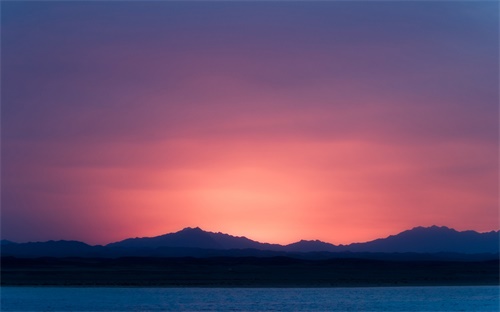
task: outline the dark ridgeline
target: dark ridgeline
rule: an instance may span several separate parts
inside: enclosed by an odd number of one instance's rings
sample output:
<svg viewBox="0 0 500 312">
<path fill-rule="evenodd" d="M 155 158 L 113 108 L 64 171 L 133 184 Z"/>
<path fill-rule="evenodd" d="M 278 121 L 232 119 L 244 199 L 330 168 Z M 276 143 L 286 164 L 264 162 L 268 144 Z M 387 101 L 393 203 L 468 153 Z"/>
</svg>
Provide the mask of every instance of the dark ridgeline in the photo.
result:
<svg viewBox="0 0 500 312">
<path fill-rule="evenodd" d="M 405 252 L 426 253 L 449 252 L 470 254 L 485 253 L 499 253 L 499 231 L 493 231 L 485 233 L 480 233 L 473 231 L 464 231 L 460 232 L 446 227 L 441 227 L 433 226 L 431 227 L 417 227 L 383 239 L 379 239 L 365 243 L 356 243 L 346 246 L 350 251 L 355 252 L 361 251 L 368 252 Z"/>
<path fill-rule="evenodd" d="M 128 239 L 106 245 L 106 247 L 144 248 L 175 247 L 212 249 L 253 249 L 292 252 L 317 252 L 321 251 L 332 252 L 407 252 L 426 253 L 447 252 L 471 254 L 484 253 L 499 253 L 499 232 L 480 233 L 473 231 L 465 231 L 461 232 L 445 227 L 431 226 L 433 227 L 417 227 L 389 237 L 364 243 L 355 243 L 348 245 L 335 245 L 316 240 L 312 241 L 303 240 L 287 245 L 270 244 L 257 242 L 244 237 L 237 237 L 221 233 L 206 232 L 198 228 L 186 228 L 178 232 L 155 237 L 137 238 Z"/>
<path fill-rule="evenodd" d="M 282 247 L 282 245 L 261 243 L 249 239 L 245 237 L 237 237 L 226 234 L 209 232 L 204 231 L 198 227 L 192 228 L 188 227 L 178 232 L 163 235 L 155 237 L 135 238 L 126 239 L 122 241 L 106 245 L 106 247 L 139 248 L 177 247 L 190 248 L 217 249 L 245 249 L 276 250 Z"/>
<path fill-rule="evenodd" d="M 207 232 L 197 228 L 186 228 L 180 231 L 155 237 L 131 238 L 103 246 L 92 246 L 78 241 L 59 241 L 18 243 L 2 240 L 1 256 L 36 257 L 46 256 L 57 257 L 104 257 L 137 256 L 155 257 L 190 256 L 204 257 L 211 256 L 291 256 L 305 258 L 323 258 L 347 256 L 352 258 L 352 252 L 366 258 L 367 253 L 383 254 L 408 253 L 421 254 L 413 256 L 422 260 L 422 254 L 434 254 L 426 256 L 430 259 L 451 258 L 462 259 L 482 259 L 498 255 L 500 242 L 498 231 L 483 233 L 472 231 L 465 231 L 461 232 L 445 227 L 417 227 L 392 236 L 363 243 L 355 243 L 348 245 L 335 245 L 319 241 L 309 241 L 303 240 L 287 245 L 270 244 L 257 242 L 244 237 L 238 237 L 221 233 Z M 380 255 L 370 255 L 374 258 L 388 258 Z M 397 258 L 404 258 L 404 255 L 392 255 Z"/>
<path fill-rule="evenodd" d="M 433 226 L 428 228 L 419 227 L 393 236 L 369 242 L 338 246 L 319 241 L 300 241 L 289 245 L 265 244 L 245 238 L 219 233 L 206 232 L 198 228 L 187 228 L 178 232 L 150 238 L 133 238 L 102 246 L 92 246 L 78 241 L 58 241 L 19 243 L 1 240 L 1 285 L 49 285 L 154 286 L 277 287 L 384 286 L 421 285 L 499 285 L 499 232 L 479 233 L 472 231 L 458 232 L 450 228 Z"/>
</svg>

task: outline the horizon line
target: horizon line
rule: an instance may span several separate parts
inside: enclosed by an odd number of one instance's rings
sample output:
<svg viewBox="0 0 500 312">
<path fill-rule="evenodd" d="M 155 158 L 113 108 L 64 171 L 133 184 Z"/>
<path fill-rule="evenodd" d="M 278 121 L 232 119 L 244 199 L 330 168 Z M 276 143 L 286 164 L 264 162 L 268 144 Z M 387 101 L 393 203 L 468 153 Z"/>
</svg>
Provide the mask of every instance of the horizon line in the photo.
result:
<svg viewBox="0 0 500 312">
<path fill-rule="evenodd" d="M 104 246 L 130 239 L 138 239 L 153 238 L 178 233 L 185 230 L 194 230 L 198 229 L 206 233 L 229 235 L 229 236 L 237 238 L 245 238 L 258 243 L 263 244 L 286 246 L 304 241 L 309 242 L 320 242 L 336 246 L 348 246 L 354 244 L 361 244 L 370 242 L 381 239 L 386 239 L 392 236 L 398 235 L 404 232 L 420 228 L 426 229 L 433 228 L 443 228 L 455 231 L 460 233 L 465 232 L 474 232 L 480 234 L 495 232 L 500 232 L 500 225 L 498 230 L 483 231 L 470 230 L 457 230 L 454 228 L 442 225 L 432 225 L 428 226 L 415 226 L 413 227 L 385 237 L 380 237 L 365 241 L 359 242 L 353 242 L 345 244 L 337 244 L 316 239 L 302 239 L 286 244 L 273 243 L 254 240 L 244 235 L 243 236 L 233 235 L 228 233 L 205 230 L 198 226 L 193 227 L 189 226 L 186 226 L 179 230 L 152 236 L 143 236 L 129 237 L 104 244 L 90 244 L 82 240 L 70 239 L 51 239 L 44 241 L 28 241 L 22 242 L 1 238 L 0 241 L 2 242 L 6 241 L 17 244 L 34 243 L 59 242 L 61 241 L 72 242 L 79 242 L 91 246 Z"/>
</svg>

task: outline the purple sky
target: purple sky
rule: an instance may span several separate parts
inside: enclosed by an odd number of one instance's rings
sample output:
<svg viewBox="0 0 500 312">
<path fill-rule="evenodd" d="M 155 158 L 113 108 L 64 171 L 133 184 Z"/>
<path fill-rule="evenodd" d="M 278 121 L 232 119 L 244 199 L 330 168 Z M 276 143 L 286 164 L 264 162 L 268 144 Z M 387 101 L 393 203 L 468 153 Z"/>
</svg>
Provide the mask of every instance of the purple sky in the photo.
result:
<svg viewBox="0 0 500 312">
<path fill-rule="evenodd" d="M 269 242 L 288 243 L 298 239 L 319 239 L 337 244 L 380 238 L 414 226 L 434 224 L 481 231 L 498 230 L 498 165 L 499 3 L 484 1 L 183 2 L 139 2 L 5 1 L 1 3 L 2 120 L 2 238 L 18 241 L 76 239 L 91 243 L 105 243 L 127 237 L 158 235 L 192 225 Z"/>
</svg>

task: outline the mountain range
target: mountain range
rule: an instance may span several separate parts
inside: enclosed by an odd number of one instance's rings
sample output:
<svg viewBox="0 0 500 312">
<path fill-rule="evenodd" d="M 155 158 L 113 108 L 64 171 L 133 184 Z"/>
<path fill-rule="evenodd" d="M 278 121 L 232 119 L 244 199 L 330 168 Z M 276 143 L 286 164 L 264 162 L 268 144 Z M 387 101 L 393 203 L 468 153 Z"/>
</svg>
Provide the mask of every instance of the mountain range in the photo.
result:
<svg viewBox="0 0 500 312">
<path fill-rule="evenodd" d="M 232 236 L 228 234 L 203 231 L 199 228 L 186 228 L 177 232 L 154 237 L 130 238 L 103 246 L 99 245 L 93 246 L 77 241 L 58 241 L 18 243 L 2 240 L 0 252 L 2 256 L 31 257 L 49 256 L 54 257 L 121 257 L 125 256 L 164 257 L 192 256 L 197 257 L 226 256 L 255 256 L 259 257 L 276 256 L 287 256 L 307 258 L 355 257 L 366 258 L 388 258 L 387 254 L 391 254 L 391 258 L 423 258 L 470 259 L 498 257 L 500 243 L 499 236 L 499 231 L 480 233 L 473 231 L 459 231 L 446 227 L 430 226 L 432 227 L 418 227 L 387 237 L 363 243 L 355 243 L 347 245 L 336 245 L 316 240 L 303 240 L 287 245 L 272 244 L 259 242 L 243 237 Z"/>
</svg>

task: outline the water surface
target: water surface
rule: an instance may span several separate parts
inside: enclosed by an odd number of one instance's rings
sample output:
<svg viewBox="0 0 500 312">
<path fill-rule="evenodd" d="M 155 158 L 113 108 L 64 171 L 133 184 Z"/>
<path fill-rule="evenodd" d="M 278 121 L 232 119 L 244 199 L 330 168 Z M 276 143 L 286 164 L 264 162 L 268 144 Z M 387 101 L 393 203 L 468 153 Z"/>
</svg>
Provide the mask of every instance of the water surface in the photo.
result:
<svg viewBox="0 0 500 312">
<path fill-rule="evenodd" d="M 1 311 L 8 311 L 499 311 L 499 286 L 456 286 L 454 287 L 377 287 L 355 288 L 144 288 L 36 287 L 1 287 Z"/>
</svg>

